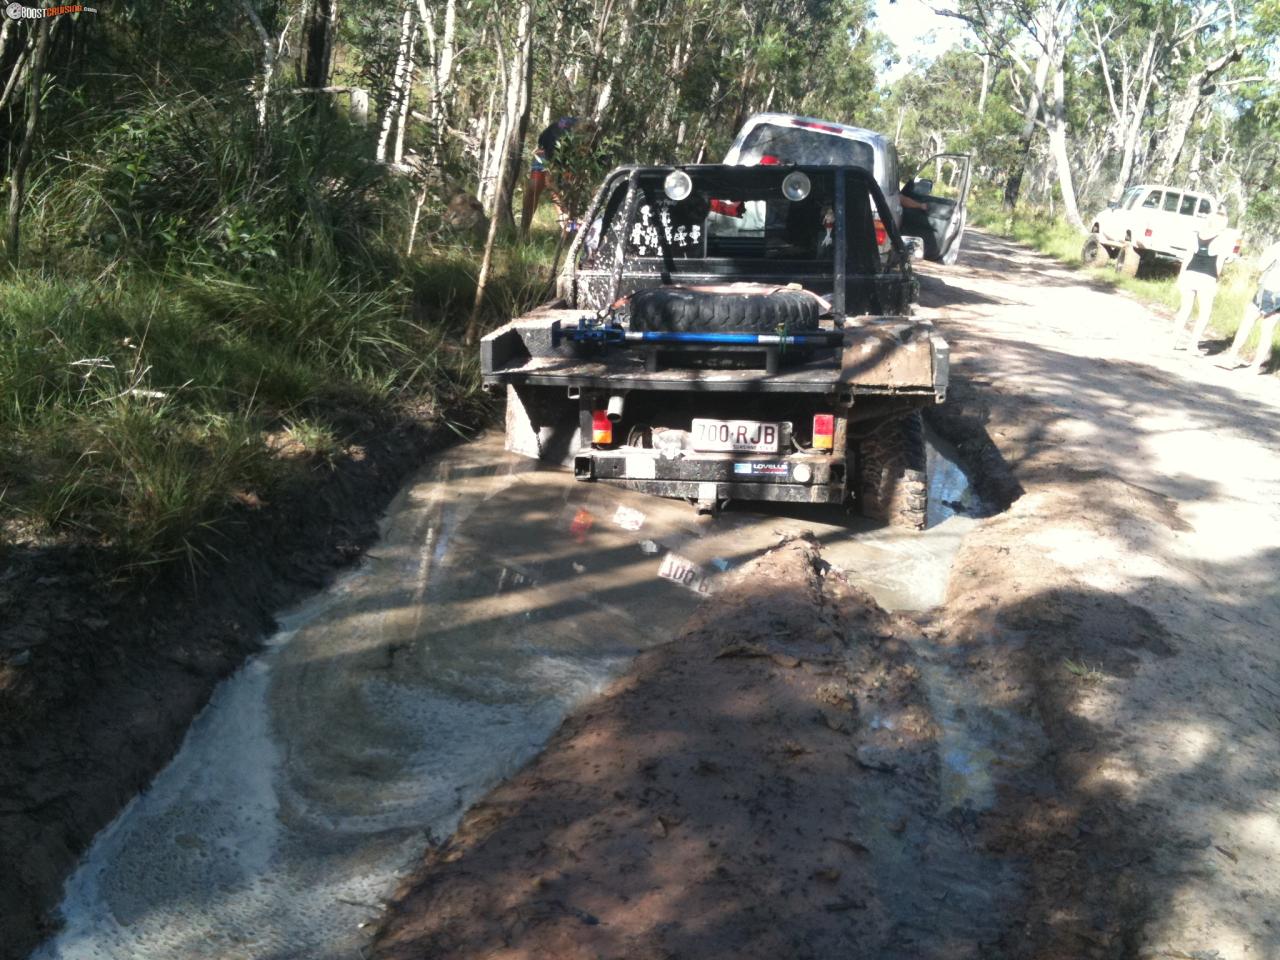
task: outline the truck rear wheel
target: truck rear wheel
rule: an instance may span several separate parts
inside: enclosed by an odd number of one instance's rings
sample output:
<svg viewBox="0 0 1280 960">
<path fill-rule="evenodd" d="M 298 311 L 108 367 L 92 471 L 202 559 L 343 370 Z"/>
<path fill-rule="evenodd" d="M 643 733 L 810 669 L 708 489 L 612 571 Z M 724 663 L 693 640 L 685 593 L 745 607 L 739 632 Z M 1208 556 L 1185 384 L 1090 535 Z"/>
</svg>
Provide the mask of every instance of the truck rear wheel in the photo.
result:
<svg viewBox="0 0 1280 960">
<path fill-rule="evenodd" d="M 1137 277 L 1142 265 L 1142 255 L 1129 243 L 1125 243 L 1120 249 L 1115 261 L 1115 270 L 1125 276 L 1131 278 Z"/>
<path fill-rule="evenodd" d="M 924 528 L 927 520 L 927 466 L 922 417 L 918 410 L 906 416 L 884 421 L 859 441 L 859 510 L 865 517 L 884 521 L 893 526 L 919 530 Z"/>
<path fill-rule="evenodd" d="M 763 285 L 724 286 L 717 287 L 660 287 L 637 290 L 630 298 L 630 329 L 642 331 L 775 333 L 782 327 L 788 331 L 808 331 L 818 329 L 819 301 L 809 293 Z"/>
</svg>

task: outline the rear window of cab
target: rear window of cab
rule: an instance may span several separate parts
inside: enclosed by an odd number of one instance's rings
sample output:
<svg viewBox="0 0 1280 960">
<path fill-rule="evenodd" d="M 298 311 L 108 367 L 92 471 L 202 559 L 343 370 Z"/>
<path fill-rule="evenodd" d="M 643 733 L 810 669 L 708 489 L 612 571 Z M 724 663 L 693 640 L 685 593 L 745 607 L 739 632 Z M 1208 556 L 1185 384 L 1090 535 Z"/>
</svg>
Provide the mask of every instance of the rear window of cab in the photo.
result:
<svg viewBox="0 0 1280 960">
<path fill-rule="evenodd" d="M 1184 216 L 1207 216 L 1211 210 L 1211 204 L 1208 198 L 1189 193 L 1174 191 L 1151 190 L 1142 201 L 1141 207 L 1145 209 L 1160 210 Z M 1137 198 L 1136 192 L 1127 204 L 1131 206 Z"/>
<path fill-rule="evenodd" d="M 740 151 L 740 162 L 744 164 L 775 163 L 809 165 L 837 165 L 856 166 L 874 173 L 874 150 L 869 143 L 819 131 L 764 123 L 756 126 L 747 134 Z"/>
</svg>

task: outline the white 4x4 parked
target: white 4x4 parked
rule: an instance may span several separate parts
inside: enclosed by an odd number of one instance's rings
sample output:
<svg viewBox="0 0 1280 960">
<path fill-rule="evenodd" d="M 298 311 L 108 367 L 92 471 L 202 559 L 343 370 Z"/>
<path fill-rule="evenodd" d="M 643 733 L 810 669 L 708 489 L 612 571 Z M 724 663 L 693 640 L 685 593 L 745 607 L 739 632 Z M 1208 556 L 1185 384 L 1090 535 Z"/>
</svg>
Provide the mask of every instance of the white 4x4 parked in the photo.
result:
<svg viewBox="0 0 1280 960">
<path fill-rule="evenodd" d="M 1086 264 L 1103 265 L 1112 259 L 1117 270 L 1129 276 L 1136 276 L 1140 268 L 1158 261 L 1181 262 L 1195 249 L 1197 232 L 1203 228 L 1209 217 L 1219 206 L 1217 199 L 1210 194 L 1158 185 L 1138 185 L 1127 189 L 1118 202 L 1110 204 L 1093 218 L 1089 235 L 1080 253 Z"/>
</svg>

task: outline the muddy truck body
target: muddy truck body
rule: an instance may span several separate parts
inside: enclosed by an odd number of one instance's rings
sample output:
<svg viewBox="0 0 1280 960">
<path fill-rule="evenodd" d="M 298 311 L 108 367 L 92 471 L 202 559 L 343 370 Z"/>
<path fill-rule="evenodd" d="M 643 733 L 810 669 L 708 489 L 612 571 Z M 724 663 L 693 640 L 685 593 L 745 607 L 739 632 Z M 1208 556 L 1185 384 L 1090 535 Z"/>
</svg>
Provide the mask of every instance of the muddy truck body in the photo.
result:
<svg viewBox="0 0 1280 960">
<path fill-rule="evenodd" d="M 487 390 L 506 390 L 506 447 L 513 452 L 571 465 L 577 479 L 691 501 L 702 512 L 714 512 L 729 500 L 838 503 L 853 499 L 867 515 L 914 527 L 924 525 L 927 484 L 920 410 L 946 398 L 948 347 L 932 326 L 908 315 L 917 290 L 909 252 L 872 175 L 858 167 L 689 165 L 620 168 L 605 178 L 569 251 L 554 300 L 488 334 L 482 341 L 482 375 Z M 892 254 L 881 257 L 875 221 L 889 225 Z"/>
</svg>

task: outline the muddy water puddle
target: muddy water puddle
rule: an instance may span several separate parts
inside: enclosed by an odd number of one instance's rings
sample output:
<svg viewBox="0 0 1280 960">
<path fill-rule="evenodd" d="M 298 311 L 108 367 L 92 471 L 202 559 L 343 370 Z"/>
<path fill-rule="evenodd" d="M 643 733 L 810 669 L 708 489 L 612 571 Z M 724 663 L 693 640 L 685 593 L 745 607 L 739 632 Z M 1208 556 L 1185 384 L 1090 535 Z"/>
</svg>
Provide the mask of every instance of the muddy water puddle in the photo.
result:
<svg viewBox="0 0 1280 960">
<path fill-rule="evenodd" d="M 840 510 L 768 515 L 733 509 L 708 524 L 697 519 L 688 505 L 576 482 L 569 475 L 502 454 L 500 437 L 487 437 L 445 454 L 402 492 L 385 521 L 383 538 L 359 568 L 285 618 L 266 649 L 220 687 L 171 764 L 97 839 L 66 889 L 63 932 L 34 955 L 40 959 L 355 957 L 395 880 L 429 841 L 449 836 L 468 805 L 530 758 L 569 711 L 623 670 L 637 652 L 670 636 L 723 574 L 789 535 L 809 531 L 822 543 L 824 556 L 891 609 L 925 609 L 941 602 L 948 565 L 972 520 L 941 514 L 924 534 L 905 534 L 850 522 Z M 960 489 L 942 498 L 960 504 Z"/>
</svg>

